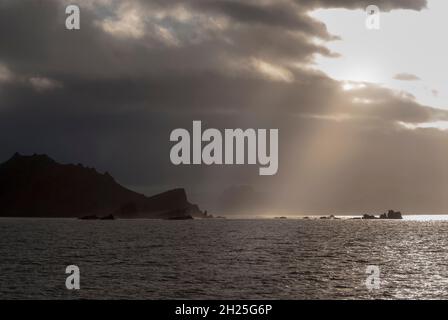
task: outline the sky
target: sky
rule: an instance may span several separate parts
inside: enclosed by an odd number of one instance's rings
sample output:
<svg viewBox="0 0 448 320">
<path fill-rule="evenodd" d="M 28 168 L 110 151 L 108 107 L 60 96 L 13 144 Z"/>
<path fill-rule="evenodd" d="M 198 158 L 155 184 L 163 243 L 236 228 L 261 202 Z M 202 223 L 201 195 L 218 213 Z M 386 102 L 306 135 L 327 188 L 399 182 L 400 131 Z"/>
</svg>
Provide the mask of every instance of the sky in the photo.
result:
<svg viewBox="0 0 448 320">
<path fill-rule="evenodd" d="M 441 0 L 432 0 L 427 2 L 427 8 L 419 12 L 406 10 L 399 10 L 380 13 L 380 30 L 369 30 L 362 25 L 366 15 L 365 10 L 325 9 L 319 9 L 310 14 L 325 23 L 330 32 L 341 37 L 341 41 L 328 42 L 327 47 L 341 55 L 340 59 L 329 59 L 317 56 L 317 67 L 333 78 L 339 80 L 366 81 L 380 84 L 393 89 L 406 91 L 414 95 L 419 102 L 425 105 L 448 109 L 448 84 L 445 73 L 439 68 L 445 64 L 448 53 L 448 47 L 444 41 L 437 41 L 429 35 L 436 34 L 447 25 L 446 16 L 448 9 L 448 2 Z"/>
<path fill-rule="evenodd" d="M 61 163 L 82 163 L 110 173 L 123 185 L 149 195 L 177 187 L 184 187 L 190 199 L 213 214 L 344 214 L 377 213 L 390 209 L 411 213 L 448 213 L 447 131 L 443 130 L 448 119 L 445 67 L 446 47 L 442 38 L 444 27 L 444 1 L 407 0 L 375 1 L 382 11 L 380 30 L 365 30 L 363 9 L 371 2 L 360 0 L 303 0 L 143 1 L 87 0 L 81 4 L 81 30 L 70 31 L 65 28 L 65 9 L 70 0 L 26 1 L 0 0 L 0 160 L 6 160 L 16 152 L 26 154 L 45 153 Z M 171 131 L 177 128 L 191 129 L 193 120 L 201 120 L 204 127 L 279 129 L 279 170 L 275 176 L 258 176 L 258 165 L 218 166 L 174 166 L 169 160 Z"/>
</svg>

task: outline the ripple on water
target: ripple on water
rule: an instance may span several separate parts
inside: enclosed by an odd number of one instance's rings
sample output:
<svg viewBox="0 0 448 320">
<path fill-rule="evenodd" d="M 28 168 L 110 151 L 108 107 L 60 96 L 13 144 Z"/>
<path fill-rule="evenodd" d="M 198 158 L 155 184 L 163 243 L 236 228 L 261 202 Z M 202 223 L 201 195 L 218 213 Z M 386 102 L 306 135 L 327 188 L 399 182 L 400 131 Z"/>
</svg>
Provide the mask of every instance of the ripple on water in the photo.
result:
<svg viewBox="0 0 448 320">
<path fill-rule="evenodd" d="M 185 222 L 175 221 L 143 220 L 139 221 L 125 220 L 92 222 L 64 219 L 0 219 L 0 298 L 35 298 L 39 299 L 72 298 L 209 299 L 324 299 L 417 298 L 424 299 L 447 298 L 448 274 L 445 249 L 448 245 L 448 221 L 349 221 L 291 220 L 284 221 L 268 220 L 198 220 Z M 81 290 L 75 293 L 65 289 L 65 266 L 76 263 L 81 269 Z M 365 286 L 367 264 L 380 266 L 381 285 L 378 291 L 369 291 Z"/>
</svg>

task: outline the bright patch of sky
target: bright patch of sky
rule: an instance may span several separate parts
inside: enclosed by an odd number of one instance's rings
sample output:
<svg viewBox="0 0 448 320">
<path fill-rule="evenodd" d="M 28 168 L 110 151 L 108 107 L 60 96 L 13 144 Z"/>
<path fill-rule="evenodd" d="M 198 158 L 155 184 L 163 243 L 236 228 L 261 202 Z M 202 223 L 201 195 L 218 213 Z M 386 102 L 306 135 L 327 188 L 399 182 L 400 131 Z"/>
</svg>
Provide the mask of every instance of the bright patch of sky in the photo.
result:
<svg viewBox="0 0 448 320">
<path fill-rule="evenodd" d="M 416 97 L 417 101 L 424 105 L 440 108 L 448 109 L 448 43 L 444 37 L 448 28 L 448 0 L 429 0 L 427 9 L 421 11 L 401 10 L 396 10 L 389 12 L 382 12 L 380 16 L 380 30 L 369 30 L 365 27 L 366 13 L 361 10 L 329 9 L 313 11 L 310 15 L 325 23 L 330 33 L 340 36 L 342 40 L 334 41 L 324 44 L 333 51 L 342 55 L 338 58 L 328 58 L 320 56 L 316 58 L 317 67 L 334 79 L 376 83 L 392 89 L 407 91 Z M 411 76 L 415 75 L 418 79 Z"/>
</svg>

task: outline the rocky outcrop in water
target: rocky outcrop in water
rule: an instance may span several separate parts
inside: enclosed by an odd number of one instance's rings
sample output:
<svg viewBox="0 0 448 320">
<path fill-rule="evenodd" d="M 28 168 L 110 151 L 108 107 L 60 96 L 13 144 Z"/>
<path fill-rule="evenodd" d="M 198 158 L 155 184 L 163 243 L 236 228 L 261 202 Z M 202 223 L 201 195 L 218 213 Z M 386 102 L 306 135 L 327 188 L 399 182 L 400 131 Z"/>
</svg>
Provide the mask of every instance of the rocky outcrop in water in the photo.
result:
<svg viewBox="0 0 448 320">
<path fill-rule="evenodd" d="M 380 215 L 380 219 L 402 219 L 402 215 L 401 212 L 392 210 L 390 210 L 386 213 L 384 213 Z"/>
<path fill-rule="evenodd" d="M 325 220 L 337 220 L 341 219 L 333 215 L 329 215 L 331 216 L 326 217 L 328 216 L 324 216 L 320 217 L 320 219 Z"/>
<path fill-rule="evenodd" d="M 392 210 L 390 210 L 386 213 L 384 213 L 377 217 L 373 215 L 365 214 L 363 215 L 362 219 L 402 219 L 402 215 L 401 212 Z"/>
<path fill-rule="evenodd" d="M 91 215 L 79 217 L 80 220 L 115 220 L 115 217 L 111 214 L 106 216 L 101 217 L 95 216 L 97 215 Z"/>
</svg>

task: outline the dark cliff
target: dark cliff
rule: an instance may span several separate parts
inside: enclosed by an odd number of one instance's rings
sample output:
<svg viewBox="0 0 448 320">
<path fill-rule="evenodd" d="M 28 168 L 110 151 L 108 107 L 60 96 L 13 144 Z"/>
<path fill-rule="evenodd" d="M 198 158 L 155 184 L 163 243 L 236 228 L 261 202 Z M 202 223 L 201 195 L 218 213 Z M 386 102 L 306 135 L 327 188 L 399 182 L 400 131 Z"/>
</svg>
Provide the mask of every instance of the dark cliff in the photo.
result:
<svg viewBox="0 0 448 320">
<path fill-rule="evenodd" d="M 132 191 L 120 185 L 108 173 L 102 174 L 91 168 L 87 168 L 81 165 L 60 164 L 45 155 L 22 156 L 16 153 L 11 159 L 0 165 L 0 216 L 19 217 L 77 217 L 85 215 L 102 215 L 111 214 L 123 218 L 163 218 L 186 215 L 201 216 L 201 212 L 197 206 L 189 203 L 184 189 L 175 189 L 150 197 Z"/>
</svg>

